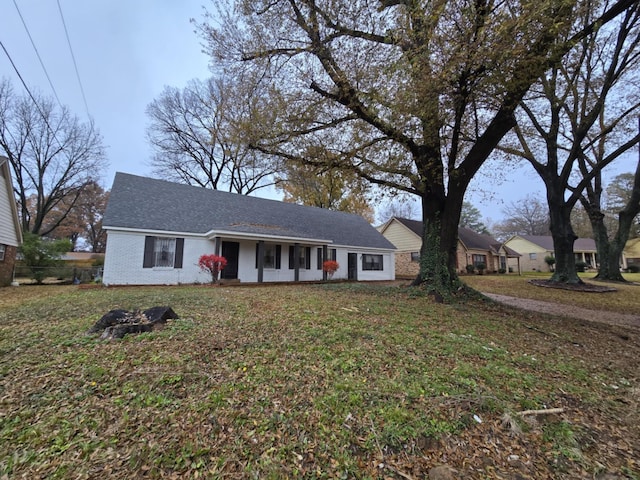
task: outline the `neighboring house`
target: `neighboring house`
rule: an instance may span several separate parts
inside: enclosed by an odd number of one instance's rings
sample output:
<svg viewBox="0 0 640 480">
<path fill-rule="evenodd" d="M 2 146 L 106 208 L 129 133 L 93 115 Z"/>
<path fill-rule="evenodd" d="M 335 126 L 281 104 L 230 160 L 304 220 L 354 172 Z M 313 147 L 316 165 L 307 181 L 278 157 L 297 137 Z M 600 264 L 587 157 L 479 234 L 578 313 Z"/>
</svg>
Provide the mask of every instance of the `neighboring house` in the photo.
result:
<svg viewBox="0 0 640 480">
<path fill-rule="evenodd" d="M 4 157 L 0 157 L 0 286 L 6 286 L 12 283 L 15 264 L 18 247 L 22 242 L 22 236 L 19 218 L 14 196 L 12 183 L 8 160 Z"/>
<path fill-rule="evenodd" d="M 550 267 L 545 261 L 545 257 L 554 255 L 554 251 L 553 240 L 551 236 L 541 236 L 515 235 L 505 242 L 505 245 L 522 255 L 520 265 L 523 271 L 538 271 L 547 272 L 551 271 Z M 575 260 L 584 262 L 592 268 L 596 268 L 597 264 L 597 259 L 596 255 L 597 251 L 595 241 L 588 238 L 578 238 L 574 244 L 574 248 Z"/>
<path fill-rule="evenodd" d="M 496 272 L 507 269 L 508 258 L 518 259 L 519 255 L 514 251 L 504 246 L 490 236 L 477 233 L 467 228 L 458 228 L 457 260 L 456 268 L 461 272 L 466 272 L 466 266 L 484 264 L 488 272 Z M 377 228 L 388 240 L 396 246 L 396 276 L 413 277 L 419 273 L 420 250 L 422 243 L 422 221 L 393 217 L 383 225 Z"/>
<path fill-rule="evenodd" d="M 205 283 L 211 278 L 199 269 L 197 263 L 201 255 L 216 253 L 225 257 L 228 263 L 221 275 L 221 279 L 245 282 L 282 282 L 315 281 L 326 278 L 321 266 L 325 259 L 337 260 L 339 268 L 332 278 L 366 281 L 394 279 L 394 246 L 363 218 L 357 215 L 196 187 L 117 172 L 102 224 L 107 236 L 103 281 L 106 285 Z"/>
<path fill-rule="evenodd" d="M 628 240 L 623 251 L 622 260 L 622 268 L 626 269 L 633 265 L 637 265 L 640 269 L 640 238 L 635 238 Z"/>
</svg>

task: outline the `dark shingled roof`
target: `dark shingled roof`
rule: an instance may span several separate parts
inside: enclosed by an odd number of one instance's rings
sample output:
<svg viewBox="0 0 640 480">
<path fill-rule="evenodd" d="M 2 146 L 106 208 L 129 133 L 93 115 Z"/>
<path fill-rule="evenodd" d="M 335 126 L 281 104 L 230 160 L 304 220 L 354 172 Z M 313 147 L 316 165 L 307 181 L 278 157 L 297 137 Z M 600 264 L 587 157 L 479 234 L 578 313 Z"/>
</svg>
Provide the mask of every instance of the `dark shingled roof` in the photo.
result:
<svg viewBox="0 0 640 480">
<path fill-rule="evenodd" d="M 467 228 L 462 227 L 458 229 L 458 238 L 468 249 L 492 251 L 497 254 L 499 249 L 503 247 L 509 257 L 519 257 L 521 255 L 510 248 L 505 246 L 489 235 L 481 234 Z M 422 235 L 422 222 L 420 221 L 394 217 L 417 235 L 421 237 Z"/>
<path fill-rule="evenodd" d="M 553 240 L 552 236 L 542 236 L 524 235 L 520 235 L 520 237 L 537 245 L 546 250 L 550 251 L 554 250 Z M 590 238 L 578 238 L 574 243 L 574 251 L 591 251 L 596 252 L 597 250 L 594 239 Z"/>
<path fill-rule="evenodd" d="M 357 215 L 214 190 L 132 175 L 119 172 L 115 176 L 103 222 L 104 228 L 120 228 L 201 234 L 214 230 L 246 234 L 333 241 L 336 245 L 386 249 L 396 249 L 393 245 L 362 217 Z"/>
</svg>

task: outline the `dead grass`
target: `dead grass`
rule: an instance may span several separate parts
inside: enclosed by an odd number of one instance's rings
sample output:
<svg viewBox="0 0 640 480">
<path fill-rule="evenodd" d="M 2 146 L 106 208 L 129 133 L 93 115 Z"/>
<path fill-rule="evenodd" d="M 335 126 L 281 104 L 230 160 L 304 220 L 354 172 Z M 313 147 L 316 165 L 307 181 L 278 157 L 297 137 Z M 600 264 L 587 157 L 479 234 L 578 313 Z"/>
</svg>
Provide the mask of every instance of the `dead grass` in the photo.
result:
<svg viewBox="0 0 640 480">
<path fill-rule="evenodd" d="M 550 279 L 550 274 L 504 275 L 466 275 L 461 277 L 464 282 L 473 288 L 482 292 L 499 294 L 576 306 L 589 309 L 640 315 L 640 274 L 624 274 L 630 284 L 601 282 L 593 280 L 594 273 L 586 273 L 580 275 L 584 281 L 589 283 L 614 287 L 618 291 L 601 293 L 583 292 L 577 292 L 559 289 L 545 288 L 533 285 L 528 281 L 534 279 Z"/>
<path fill-rule="evenodd" d="M 0 478 L 60 479 L 73 478 L 425 478 L 430 468 L 445 463 L 456 469 L 460 478 L 591 478 L 607 472 L 626 478 L 639 478 L 640 341 L 636 330 L 521 313 L 480 301 L 457 305 L 440 305 L 413 289 L 376 285 L 332 284 L 251 288 L 174 287 L 86 289 L 54 286 L 0 289 Z M 161 331 L 106 343 L 83 334 L 103 313 L 114 308 L 144 308 L 168 304 L 182 317 Z M 517 411 L 561 407 L 564 413 L 519 422 Z"/>
</svg>

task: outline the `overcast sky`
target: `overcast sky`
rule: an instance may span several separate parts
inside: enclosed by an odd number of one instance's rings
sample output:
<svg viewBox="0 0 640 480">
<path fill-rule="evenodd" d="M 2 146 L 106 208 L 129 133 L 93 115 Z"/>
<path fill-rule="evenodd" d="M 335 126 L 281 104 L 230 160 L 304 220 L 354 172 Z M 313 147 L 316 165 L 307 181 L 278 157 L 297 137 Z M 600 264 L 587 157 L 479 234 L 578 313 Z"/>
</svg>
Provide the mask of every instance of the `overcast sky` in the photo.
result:
<svg viewBox="0 0 640 480">
<path fill-rule="evenodd" d="M 204 0 L 3 0 L 0 4 L 1 31 L 0 39 L 29 88 L 40 91 L 43 95 L 54 96 L 18 12 L 17 5 L 62 104 L 69 106 L 77 116 L 88 118 L 58 6 L 62 10 L 89 111 L 104 138 L 109 164 L 101 176 L 105 187 L 110 188 L 115 172 L 120 171 L 141 175 L 150 175 L 151 150 L 145 138 L 147 120 L 145 108 L 167 85 L 183 88 L 190 79 L 209 77 L 208 57 L 201 52 L 200 38 L 195 34 L 191 18 L 202 19 Z M 487 217 L 496 222 L 503 217 L 503 211 L 510 202 L 522 199 L 528 194 L 536 194 L 544 200 L 542 183 L 529 166 L 516 170 L 489 161 L 472 184 L 467 198 Z M 21 94 L 24 90 L 7 56 L 0 49 L 0 74 L 11 79 L 15 90 Z M 620 164 L 619 171 L 631 171 L 633 164 L 630 156 Z M 279 198 L 273 191 L 257 191 L 255 195 Z"/>
</svg>

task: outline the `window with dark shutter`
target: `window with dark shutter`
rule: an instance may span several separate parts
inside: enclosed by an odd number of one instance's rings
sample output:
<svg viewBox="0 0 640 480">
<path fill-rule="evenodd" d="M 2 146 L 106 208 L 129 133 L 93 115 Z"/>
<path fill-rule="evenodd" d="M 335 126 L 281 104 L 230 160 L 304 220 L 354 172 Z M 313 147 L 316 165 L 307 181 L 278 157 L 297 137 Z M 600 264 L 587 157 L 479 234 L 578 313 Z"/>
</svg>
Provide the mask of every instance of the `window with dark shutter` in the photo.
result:
<svg viewBox="0 0 640 480">
<path fill-rule="evenodd" d="M 311 268 L 311 247 L 307 247 L 306 246 L 305 251 L 304 268 L 308 270 L 312 269 Z"/>
<path fill-rule="evenodd" d="M 158 237 L 146 236 L 143 257 L 143 268 L 152 268 L 156 267 L 173 268 L 183 268 L 184 242 L 184 238 Z"/>
<path fill-rule="evenodd" d="M 320 270 L 322 269 L 323 263 L 323 250 L 322 248 L 318 248 L 317 251 L 317 269 Z"/>
<path fill-rule="evenodd" d="M 295 264 L 294 263 L 295 247 L 292 245 L 290 245 L 289 248 L 289 269 L 294 269 Z"/>
<path fill-rule="evenodd" d="M 176 238 L 174 268 L 179 269 L 183 268 L 183 262 L 184 242 L 184 238 Z"/>
<path fill-rule="evenodd" d="M 155 237 L 150 236 L 146 236 L 145 239 L 144 253 L 143 262 L 143 268 L 152 268 L 154 265 L 154 253 Z"/>
</svg>

